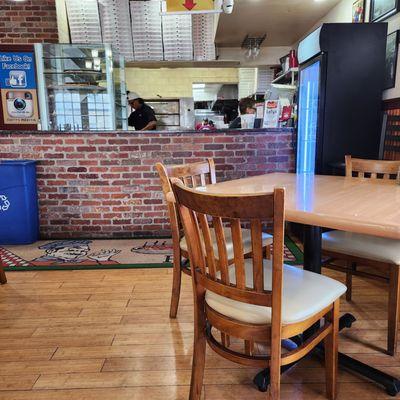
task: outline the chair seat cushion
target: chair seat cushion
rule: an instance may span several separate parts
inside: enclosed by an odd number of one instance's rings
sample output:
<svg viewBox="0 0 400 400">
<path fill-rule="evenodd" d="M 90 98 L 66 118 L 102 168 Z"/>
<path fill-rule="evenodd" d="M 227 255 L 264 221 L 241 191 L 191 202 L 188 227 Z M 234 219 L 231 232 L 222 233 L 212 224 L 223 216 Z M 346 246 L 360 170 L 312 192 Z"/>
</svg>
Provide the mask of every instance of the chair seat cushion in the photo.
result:
<svg viewBox="0 0 400 400">
<path fill-rule="evenodd" d="M 327 232 L 322 235 L 322 248 L 323 250 L 335 252 L 346 255 L 363 258 L 376 261 L 392 263 L 395 264 L 400 265 L 400 240 L 390 239 L 355 233 L 340 231 L 333 231 Z"/>
<path fill-rule="evenodd" d="M 250 253 L 252 250 L 251 231 L 247 229 L 242 229 L 242 234 L 244 254 Z M 224 228 L 224 230 L 226 241 L 226 246 L 228 258 L 230 260 L 234 258 L 233 245 L 232 241 L 232 237 L 230 228 Z M 216 239 L 214 229 L 210 229 L 211 237 L 214 244 L 214 254 L 218 260 L 218 248 L 216 243 Z M 272 243 L 272 236 L 266 233 L 262 233 L 263 241 L 264 246 L 268 245 Z M 182 237 L 180 244 L 180 248 L 187 252 L 188 249 L 185 237 Z"/>
<path fill-rule="evenodd" d="M 346 286 L 339 282 L 325 276 L 303 270 L 292 266 L 284 265 L 283 274 L 282 315 L 282 324 L 286 325 L 303 321 L 311 317 L 326 308 L 346 292 Z M 248 304 L 227 298 L 207 290 L 206 295 L 206 303 L 212 308 L 221 314 L 228 317 L 245 323 L 262 324 L 267 324 L 271 323 L 271 308 L 262 306 Z M 270 260 L 264 260 L 264 286 L 265 290 L 271 290 L 272 272 L 272 264 Z M 252 260 L 248 259 L 245 264 L 246 270 L 246 285 L 252 288 Z M 231 282 L 235 282 L 235 271 L 234 266 L 230 266 L 230 276 Z"/>
<path fill-rule="evenodd" d="M 282 314 L 282 324 L 287 325 L 303 321 L 311 317 L 326 308 L 346 292 L 346 286 L 336 280 L 284 264 L 283 273 Z M 206 301 L 209 306 L 221 314 L 239 321 L 255 324 L 267 324 L 271 323 L 271 308 L 267 307 L 244 303 L 221 296 L 211 291 L 207 290 L 206 295 Z M 264 260 L 264 290 L 271 290 L 272 272 L 272 264 L 270 260 Z M 252 259 L 246 260 L 246 285 L 253 288 L 253 278 Z M 231 265 L 229 273 L 231 282 L 235 282 L 235 268 Z"/>
</svg>

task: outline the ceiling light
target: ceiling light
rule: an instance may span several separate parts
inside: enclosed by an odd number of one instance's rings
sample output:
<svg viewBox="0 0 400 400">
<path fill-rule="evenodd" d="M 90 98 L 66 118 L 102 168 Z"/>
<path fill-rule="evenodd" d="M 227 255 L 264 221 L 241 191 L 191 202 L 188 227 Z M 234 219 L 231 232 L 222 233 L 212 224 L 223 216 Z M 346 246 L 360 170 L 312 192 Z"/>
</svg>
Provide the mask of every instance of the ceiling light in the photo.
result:
<svg viewBox="0 0 400 400">
<path fill-rule="evenodd" d="M 195 83 L 192 85 L 193 89 L 203 89 L 205 88 L 205 84 L 203 83 Z"/>
<path fill-rule="evenodd" d="M 245 57 L 248 58 L 255 58 L 259 56 L 261 45 L 266 38 L 266 34 L 262 35 L 264 36 L 255 37 L 251 37 L 247 34 L 246 36 L 242 43 L 241 47 L 246 50 L 245 51 Z"/>
</svg>

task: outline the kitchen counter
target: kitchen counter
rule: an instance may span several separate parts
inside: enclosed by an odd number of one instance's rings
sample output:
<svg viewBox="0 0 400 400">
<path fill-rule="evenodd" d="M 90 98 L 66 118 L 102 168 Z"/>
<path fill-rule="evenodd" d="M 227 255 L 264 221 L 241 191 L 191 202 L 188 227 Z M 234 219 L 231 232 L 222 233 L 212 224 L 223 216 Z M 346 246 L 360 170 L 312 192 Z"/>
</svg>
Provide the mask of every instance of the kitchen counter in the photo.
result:
<svg viewBox="0 0 400 400">
<path fill-rule="evenodd" d="M 218 181 L 227 180 L 279 171 L 290 172 L 294 170 L 293 129 L 289 128 L 275 129 L 197 131 L 118 131 L 98 132 L 0 131 L 0 159 L 33 159 L 37 161 L 41 237 L 45 239 L 66 238 L 124 238 L 144 236 L 170 236 L 168 217 L 154 164 L 159 161 L 171 164 L 194 162 L 210 157 L 215 159 Z"/>
<path fill-rule="evenodd" d="M 226 129 L 206 130 L 202 131 L 196 130 L 180 129 L 171 131 L 167 130 L 160 130 L 138 131 L 133 130 L 99 131 L 37 131 L 26 131 L 4 130 L 0 130 L 0 135 L 11 134 L 25 134 L 40 135 L 47 134 L 58 135 L 62 134 L 91 135 L 95 134 L 98 135 L 117 134 L 121 135 L 130 134 L 140 134 L 163 135 L 171 134 L 172 135 L 179 134 L 192 135 L 200 133 L 231 133 L 238 132 L 266 133 L 281 132 L 292 133 L 294 128 L 258 128 L 256 129 Z"/>
</svg>

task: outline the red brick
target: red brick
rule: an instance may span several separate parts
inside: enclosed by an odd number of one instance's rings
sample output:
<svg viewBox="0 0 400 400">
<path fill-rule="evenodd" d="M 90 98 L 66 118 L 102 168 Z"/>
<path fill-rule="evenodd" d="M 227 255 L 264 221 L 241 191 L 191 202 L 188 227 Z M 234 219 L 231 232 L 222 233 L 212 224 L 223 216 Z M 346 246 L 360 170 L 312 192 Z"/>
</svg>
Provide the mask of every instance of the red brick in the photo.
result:
<svg viewBox="0 0 400 400">
<path fill-rule="evenodd" d="M 55 0 L 49 0 L 45 6 L 41 0 L 31 0 L 31 1 L 19 4 L 0 5 L 1 22 L 11 21 L 12 27 L 12 31 L 8 32 L 8 36 L 0 35 L 0 43 L 18 43 L 49 42 L 58 42 L 57 25 Z M 38 22 L 37 27 L 29 22 Z"/>
<path fill-rule="evenodd" d="M 294 169 L 294 155 L 291 147 L 292 135 L 278 130 L 274 135 L 257 132 L 237 132 L 228 133 L 200 133 L 189 136 L 183 133 L 175 134 L 169 132 L 166 136 L 143 133 L 106 133 L 85 135 L 79 133 L 33 134 L 3 135 L 0 139 L 0 158 L 30 158 L 39 160 L 38 167 L 39 204 L 41 217 L 41 233 L 45 238 L 86 237 L 132 237 L 140 235 L 153 235 L 170 234 L 167 211 L 164 203 L 158 176 L 153 165 L 159 161 L 169 164 L 199 161 L 212 156 L 216 164 L 218 180 L 234 179 L 276 171 L 288 171 Z"/>
</svg>

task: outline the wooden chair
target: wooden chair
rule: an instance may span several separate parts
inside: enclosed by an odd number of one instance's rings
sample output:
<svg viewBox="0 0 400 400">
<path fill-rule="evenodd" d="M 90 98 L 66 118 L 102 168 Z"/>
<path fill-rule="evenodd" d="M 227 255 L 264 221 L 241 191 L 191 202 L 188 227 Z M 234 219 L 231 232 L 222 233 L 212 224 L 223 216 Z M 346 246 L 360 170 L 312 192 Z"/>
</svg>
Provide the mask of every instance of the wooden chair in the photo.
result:
<svg viewBox="0 0 400 400">
<path fill-rule="evenodd" d="M 356 275 L 389 281 L 388 324 L 387 349 L 388 354 L 393 355 L 397 352 L 397 339 L 399 311 L 400 280 L 399 276 L 400 258 L 400 241 L 366 235 L 335 230 L 327 232 L 322 235 L 322 243 L 323 255 L 329 258 L 328 262 L 323 265 L 327 268 L 338 270 L 346 273 L 346 283 L 348 288 L 346 299 L 351 302 L 352 296 L 352 276 Z M 388 161 L 359 159 L 345 156 L 346 177 L 352 178 L 355 173 L 358 178 L 381 179 L 387 179 L 396 178 L 400 167 L 400 161 Z M 358 265 L 373 267 L 382 271 L 389 270 L 389 278 L 386 279 L 380 275 L 357 270 Z M 344 266 L 335 264 L 340 260 L 345 262 Z"/>
<path fill-rule="evenodd" d="M 170 318 L 176 318 L 179 302 L 181 286 L 181 276 L 182 272 L 191 275 L 190 269 L 183 263 L 183 259 L 188 259 L 188 246 L 185 238 L 181 233 L 179 216 L 177 211 L 170 181 L 171 178 L 179 178 L 186 186 L 193 187 L 203 186 L 216 183 L 216 176 L 214 160 L 210 158 L 205 161 L 201 162 L 179 165 L 164 165 L 158 162 L 155 166 L 161 179 L 162 188 L 167 205 L 169 214 L 173 243 L 173 261 L 174 265 L 173 276 L 173 283 L 170 310 Z M 243 241 L 246 256 L 251 252 L 251 235 L 249 230 L 245 230 L 243 236 Z M 233 246 L 230 237 L 230 230 L 226 228 L 225 232 L 228 244 L 228 263 L 233 263 Z M 272 243 L 272 236 L 264 233 L 263 237 L 266 254 L 268 251 L 267 247 Z M 218 258 L 217 247 L 215 253 Z"/>
<path fill-rule="evenodd" d="M 275 400 L 280 399 L 280 383 L 281 367 L 294 362 L 303 357 L 319 343 L 325 339 L 326 387 L 328 399 L 335 399 L 336 393 L 339 299 L 346 289 L 341 283 L 329 278 L 294 267 L 283 265 L 284 235 L 284 189 L 277 189 L 272 193 L 253 195 L 236 195 L 226 196 L 206 194 L 186 187 L 179 180 L 173 180 L 173 186 L 186 236 L 192 238 L 188 245 L 194 291 L 194 347 L 190 395 L 189 400 L 200 400 L 205 363 L 206 343 L 218 354 L 234 362 L 256 368 L 270 368 L 270 399 Z M 270 346 L 269 355 L 241 353 L 218 342 L 214 335 L 215 330 L 226 332 L 230 336 L 249 342 L 253 340 Z M 325 317 L 325 323 L 296 349 L 283 354 L 281 344 L 282 340 L 302 333 Z M 273 220 L 273 242 L 272 261 L 264 259 L 262 245 L 262 223 Z M 252 250 L 251 258 L 245 260 L 241 225 L 244 221 L 251 224 Z M 234 264 L 229 267 L 222 218 L 230 225 L 234 250 Z M 220 258 L 216 263 L 211 230 L 215 231 L 215 236 Z M 211 219 L 213 228 L 208 225 Z"/>
<path fill-rule="evenodd" d="M 7 282 L 7 278 L 4 269 L 4 265 L 0 254 L 0 284 L 6 284 Z"/>
</svg>

